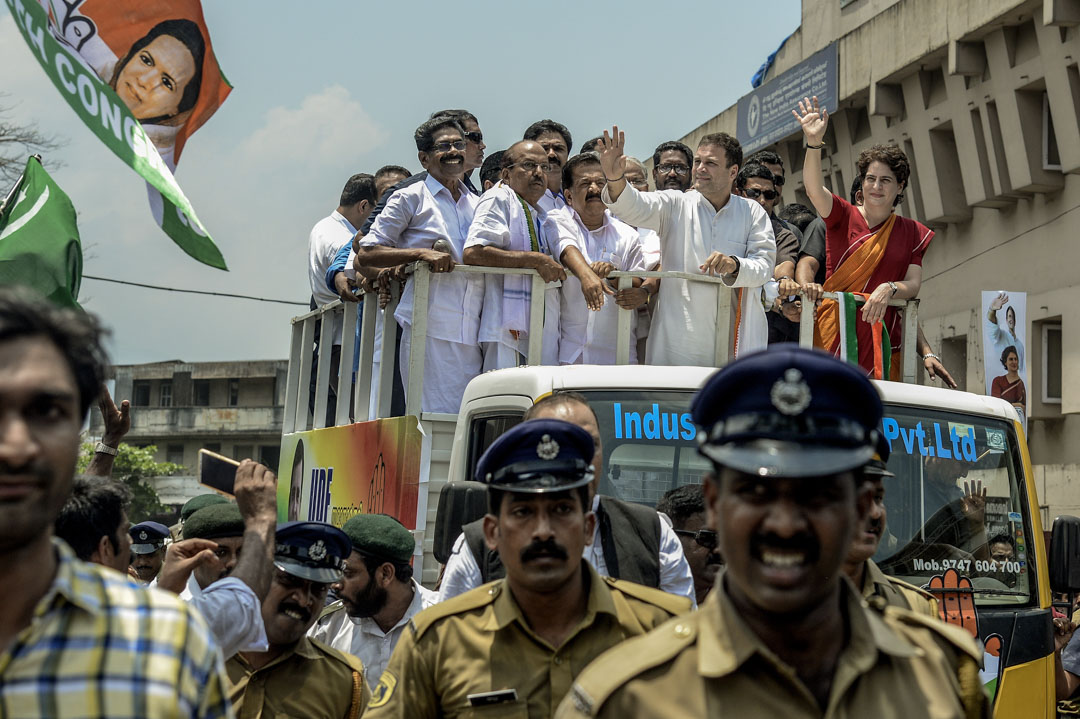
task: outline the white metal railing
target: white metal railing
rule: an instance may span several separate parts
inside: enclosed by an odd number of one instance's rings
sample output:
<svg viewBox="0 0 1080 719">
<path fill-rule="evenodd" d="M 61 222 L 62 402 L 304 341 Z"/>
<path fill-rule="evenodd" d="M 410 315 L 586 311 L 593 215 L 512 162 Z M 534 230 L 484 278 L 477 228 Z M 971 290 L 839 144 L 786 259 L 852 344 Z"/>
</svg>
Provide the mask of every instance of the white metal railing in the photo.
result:
<svg viewBox="0 0 1080 719">
<path fill-rule="evenodd" d="M 375 418 L 390 416 L 395 356 L 395 331 L 386 332 L 379 359 L 379 376 L 372 382 L 377 311 L 376 293 L 361 304 L 338 301 L 293 318 L 283 424 L 283 433 L 325 427 L 330 385 L 331 358 L 336 317 L 341 319 L 342 341 L 336 382 L 337 403 L 333 421 L 336 426 L 350 423 L 350 398 L 356 420 L 368 418 L 373 393 Z M 426 262 L 416 262 L 407 269 L 413 283 L 413 325 L 409 365 L 402 378 L 406 391 L 406 414 L 420 416 L 427 343 L 416 338 L 426 337 L 431 270 Z M 682 272 L 612 272 L 609 276 L 620 290 L 630 288 L 634 277 L 690 281 L 718 286 L 716 331 L 713 354 L 716 367 L 726 363 L 730 355 L 732 292 L 718 277 Z M 486 267 L 456 264 L 452 271 L 472 274 L 527 275 L 533 278 L 526 364 L 541 365 L 545 291 L 561 283 L 546 283 L 534 269 Z M 916 352 L 919 300 L 890 300 L 889 305 L 904 310 L 904 349 L 902 357 L 902 381 L 916 381 Z M 632 310 L 619 309 L 617 332 L 616 364 L 629 364 Z M 814 307 L 804 302 L 801 316 L 799 345 L 813 347 Z M 384 327 L 394 328 L 393 315 L 400 299 L 400 283 L 392 283 L 391 299 L 384 312 Z M 310 411 L 310 380 L 316 343 L 318 339 L 318 366 L 315 386 L 314 409 Z M 822 293 L 823 298 L 838 300 L 839 293 Z M 841 337 L 841 356 L 846 356 L 846 337 Z M 354 358 L 357 362 L 355 381 L 353 375 Z"/>
</svg>

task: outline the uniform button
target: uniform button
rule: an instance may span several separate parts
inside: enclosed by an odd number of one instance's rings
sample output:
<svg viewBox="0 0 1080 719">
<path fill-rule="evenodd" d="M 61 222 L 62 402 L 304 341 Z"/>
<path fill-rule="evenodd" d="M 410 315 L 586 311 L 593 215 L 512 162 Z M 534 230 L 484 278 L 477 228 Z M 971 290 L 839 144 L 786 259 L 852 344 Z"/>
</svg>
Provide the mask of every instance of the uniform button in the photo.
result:
<svg viewBox="0 0 1080 719">
<path fill-rule="evenodd" d="M 554 664 L 559 665 L 561 665 L 563 659 L 559 656 L 555 656 L 554 659 Z"/>
<path fill-rule="evenodd" d="M 690 636 L 691 632 L 690 627 L 684 624 L 677 624 L 674 628 L 674 632 L 677 637 L 684 638 Z"/>
</svg>

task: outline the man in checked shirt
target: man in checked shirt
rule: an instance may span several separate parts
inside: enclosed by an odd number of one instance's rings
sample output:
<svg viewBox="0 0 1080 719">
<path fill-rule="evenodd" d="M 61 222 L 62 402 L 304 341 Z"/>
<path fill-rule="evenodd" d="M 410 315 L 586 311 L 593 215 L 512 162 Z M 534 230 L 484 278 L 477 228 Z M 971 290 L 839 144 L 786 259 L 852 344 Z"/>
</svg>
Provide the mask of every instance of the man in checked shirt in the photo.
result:
<svg viewBox="0 0 1080 719">
<path fill-rule="evenodd" d="M 103 330 L 95 316 L 51 306 L 44 297 L 24 289 L 0 288 L 0 607 L 0 716 L 96 719 L 106 717 L 233 717 L 224 693 L 222 658 L 202 619 L 176 596 L 138 586 L 114 570 L 79 561 L 63 541 L 52 537 L 53 522 L 70 493 L 83 420 L 100 390 L 107 360 L 102 345 Z"/>
</svg>

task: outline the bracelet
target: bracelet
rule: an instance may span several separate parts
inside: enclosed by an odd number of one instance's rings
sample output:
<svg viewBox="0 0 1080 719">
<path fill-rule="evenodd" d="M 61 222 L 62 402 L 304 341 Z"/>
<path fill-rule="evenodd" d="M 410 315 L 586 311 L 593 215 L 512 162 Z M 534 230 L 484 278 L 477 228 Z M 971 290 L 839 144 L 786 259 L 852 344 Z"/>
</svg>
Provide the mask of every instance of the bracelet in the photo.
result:
<svg viewBox="0 0 1080 719">
<path fill-rule="evenodd" d="M 624 179 L 625 175 L 625 173 L 624 173 L 617 178 L 613 179 L 609 178 L 605 175 L 605 180 L 608 182 L 614 182 L 619 181 Z"/>
<path fill-rule="evenodd" d="M 895 282 L 889 281 L 887 283 L 891 290 L 890 298 L 894 297 L 898 290 L 898 287 Z"/>
<path fill-rule="evenodd" d="M 931 352 L 921 356 L 924 361 L 931 358 L 936 359 L 940 361 L 940 357 L 934 353 L 932 352 Z"/>
<path fill-rule="evenodd" d="M 826 142 L 825 144 L 823 140 L 820 144 L 815 145 L 805 144 L 805 148 L 811 150 L 820 150 L 826 147 Z"/>
<path fill-rule="evenodd" d="M 113 456 L 117 456 L 118 452 L 117 448 L 112 447 L 103 443 L 99 441 L 95 447 L 95 453 L 102 453 L 107 454 Z"/>
</svg>

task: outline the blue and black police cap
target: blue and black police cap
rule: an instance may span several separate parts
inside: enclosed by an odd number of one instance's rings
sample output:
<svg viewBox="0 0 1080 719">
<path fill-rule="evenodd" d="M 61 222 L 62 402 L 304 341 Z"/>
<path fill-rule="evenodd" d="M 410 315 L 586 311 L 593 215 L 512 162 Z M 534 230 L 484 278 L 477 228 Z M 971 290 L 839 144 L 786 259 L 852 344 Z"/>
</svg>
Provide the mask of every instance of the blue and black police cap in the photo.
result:
<svg viewBox="0 0 1080 719">
<path fill-rule="evenodd" d="M 867 464 L 876 452 L 883 407 L 878 392 L 861 369 L 822 352 L 794 347 L 775 348 L 741 357 L 712 375 L 693 399 L 691 415 L 698 428 L 699 451 L 718 465 L 761 476 L 819 476 L 857 469 Z"/>
<path fill-rule="evenodd" d="M 888 439 L 884 435 L 883 428 L 879 425 L 877 429 L 878 435 L 875 447 L 875 453 L 863 469 L 863 474 L 867 476 L 876 477 L 895 477 L 896 475 L 887 469 L 887 465 L 891 450 Z"/>
<path fill-rule="evenodd" d="M 131 526 L 128 532 L 133 541 L 131 551 L 136 554 L 151 554 L 162 548 L 171 534 L 168 527 L 156 522 L 148 521 Z"/>
<path fill-rule="evenodd" d="M 496 439 L 479 460 L 475 476 L 476 480 L 487 484 L 492 488 L 513 492 L 538 494 L 565 491 L 586 485 L 593 480 L 594 472 L 591 462 L 594 452 L 594 443 L 588 432 L 573 424 L 558 419 L 534 419 L 520 423 Z"/>
<path fill-rule="evenodd" d="M 342 578 L 345 560 L 351 552 L 350 538 L 340 529 L 325 523 L 301 521 L 293 521 L 280 524 L 276 528 L 274 564 L 277 568 L 289 574 L 311 581 L 325 584 L 338 581 Z"/>
</svg>

